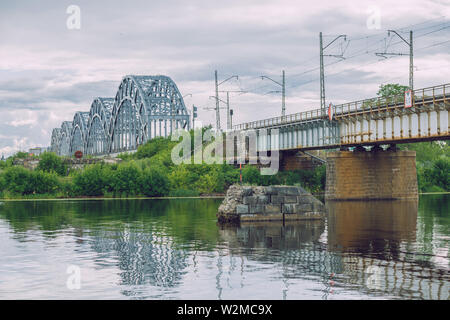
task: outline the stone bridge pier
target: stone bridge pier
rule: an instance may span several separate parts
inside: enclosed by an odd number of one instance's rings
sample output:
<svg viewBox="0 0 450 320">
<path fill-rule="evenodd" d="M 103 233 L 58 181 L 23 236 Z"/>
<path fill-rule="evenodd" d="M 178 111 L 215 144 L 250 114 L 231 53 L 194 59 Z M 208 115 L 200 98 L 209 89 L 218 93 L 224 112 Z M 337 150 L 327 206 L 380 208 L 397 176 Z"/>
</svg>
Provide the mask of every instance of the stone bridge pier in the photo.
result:
<svg viewBox="0 0 450 320">
<path fill-rule="evenodd" d="M 385 151 L 378 149 L 375 151 L 343 151 L 329 152 L 327 155 L 326 176 L 327 174 L 325 200 L 384 200 L 407 199 L 418 199 L 418 189 L 416 169 L 416 155 L 415 151 L 411 151 L 389 150 Z"/>
</svg>

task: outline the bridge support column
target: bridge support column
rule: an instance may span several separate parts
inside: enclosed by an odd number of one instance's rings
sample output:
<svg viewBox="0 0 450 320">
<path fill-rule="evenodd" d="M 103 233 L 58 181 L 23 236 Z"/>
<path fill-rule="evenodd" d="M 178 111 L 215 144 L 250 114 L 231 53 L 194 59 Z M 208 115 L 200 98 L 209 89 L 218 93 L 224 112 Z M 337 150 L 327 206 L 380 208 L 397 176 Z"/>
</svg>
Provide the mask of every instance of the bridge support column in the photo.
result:
<svg viewBox="0 0 450 320">
<path fill-rule="evenodd" d="M 391 150 L 383 151 L 379 150 L 373 151 L 357 151 L 353 152 L 347 151 L 328 152 L 327 156 L 326 173 L 326 187 L 325 200 L 365 200 L 398 199 L 418 199 L 418 189 L 415 158 L 416 160 L 416 155 L 415 151 L 405 151 Z"/>
<path fill-rule="evenodd" d="M 281 154 L 280 161 L 280 171 L 303 170 L 312 170 L 316 167 L 322 164 L 322 163 L 307 154 L 301 152 L 295 151 L 284 151 L 280 152 L 280 156 Z M 319 156 L 317 152 L 313 151 L 309 151 L 309 153 Z"/>
</svg>

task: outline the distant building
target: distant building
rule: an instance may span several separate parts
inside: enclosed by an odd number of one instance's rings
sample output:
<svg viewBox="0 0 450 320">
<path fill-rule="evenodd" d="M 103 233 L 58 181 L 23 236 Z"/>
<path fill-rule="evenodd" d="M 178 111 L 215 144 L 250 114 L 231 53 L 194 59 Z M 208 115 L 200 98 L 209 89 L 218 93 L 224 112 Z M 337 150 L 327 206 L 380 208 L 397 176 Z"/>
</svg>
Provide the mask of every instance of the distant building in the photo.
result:
<svg viewBox="0 0 450 320">
<path fill-rule="evenodd" d="M 33 147 L 35 148 L 30 148 L 28 152 L 28 153 L 33 155 L 38 156 L 42 153 L 46 151 L 48 149 L 45 147 Z"/>
</svg>

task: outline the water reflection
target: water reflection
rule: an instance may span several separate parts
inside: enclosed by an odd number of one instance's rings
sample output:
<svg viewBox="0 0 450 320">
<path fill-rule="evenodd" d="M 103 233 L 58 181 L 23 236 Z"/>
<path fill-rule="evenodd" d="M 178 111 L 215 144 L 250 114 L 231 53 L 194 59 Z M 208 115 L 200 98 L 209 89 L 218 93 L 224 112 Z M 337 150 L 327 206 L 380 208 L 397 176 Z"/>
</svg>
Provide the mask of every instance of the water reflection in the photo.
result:
<svg viewBox="0 0 450 320">
<path fill-rule="evenodd" d="M 66 254 L 76 257 L 87 252 L 98 268 L 107 268 L 113 265 L 120 279 L 117 285 L 122 288 L 121 293 L 126 296 L 138 295 L 142 298 L 149 297 L 136 289 L 147 286 L 160 288 L 164 290 L 179 286 L 188 266 L 187 260 L 192 249 L 209 250 L 214 247 L 217 236 L 214 213 L 218 206 L 218 200 L 206 199 L 200 205 L 198 201 L 190 200 L 151 200 L 61 201 L 8 202 L 0 209 L 0 218 L 8 223 L 13 232 L 12 239 L 26 244 L 43 241 L 49 245 L 59 237 L 71 236 L 65 240 L 74 243 L 73 251 Z M 81 266 L 87 261 L 77 261 Z"/>
<path fill-rule="evenodd" d="M 327 234 L 325 221 L 319 220 L 313 221 L 299 221 L 283 223 L 276 222 L 246 223 L 239 226 L 222 226 L 220 233 L 221 237 L 227 244 L 232 255 L 243 256 L 247 261 L 270 262 L 279 272 L 278 277 L 284 281 L 283 299 L 290 298 L 288 279 L 299 279 L 312 280 L 321 285 L 314 290 L 320 291 L 321 298 L 326 299 L 330 291 L 330 274 L 341 273 L 342 267 L 340 256 L 326 250 L 326 241 L 323 236 Z"/>
<path fill-rule="evenodd" d="M 344 252 L 355 252 L 363 256 L 370 256 L 380 259 L 397 259 L 400 253 L 400 244 L 405 241 L 412 242 L 416 239 L 416 224 L 418 212 L 418 201 L 351 201 L 327 202 L 328 218 L 328 247 L 332 250 L 341 250 Z"/>
<path fill-rule="evenodd" d="M 347 283 L 358 285 L 369 290 L 378 295 L 398 296 L 404 298 L 449 299 L 449 290 L 448 257 L 441 257 L 446 260 L 446 266 L 436 264 L 425 258 L 430 255 L 421 251 L 416 242 L 417 235 L 418 203 L 414 201 L 328 202 L 327 207 L 329 213 L 328 220 L 328 250 L 338 252 L 342 258 L 342 275 Z"/>
<path fill-rule="evenodd" d="M 324 299 L 358 297 L 449 299 L 449 246 L 450 224 L 448 207 L 449 197 L 421 197 L 419 205 L 416 201 L 335 202 L 327 202 L 328 218 L 323 221 L 301 221 L 285 223 L 247 223 L 236 226 L 217 225 L 215 214 L 222 199 L 180 200 L 34 201 L 5 202 L 0 208 L 0 284 L 0 297 L 27 297 L 23 292 L 33 292 L 28 287 L 38 288 L 47 294 L 39 297 L 74 298 L 76 293 L 62 290 L 66 280 L 65 268 L 67 264 L 75 263 L 94 275 L 79 297 L 101 298 L 113 290 L 112 297 L 208 299 L 271 298 L 277 299 L 310 298 Z M 22 289 L 17 281 L 17 275 L 24 279 Z"/>
<path fill-rule="evenodd" d="M 325 222 L 317 219 L 312 221 L 296 222 L 287 222 L 283 224 L 280 222 L 265 222 L 243 223 L 239 226 L 232 226 L 222 225 L 220 232 L 221 238 L 228 242 L 229 246 L 233 249 L 232 252 L 239 251 L 243 248 L 259 248 L 283 250 L 298 249 L 302 243 L 309 243 L 314 241 L 318 241 L 320 236 L 325 230 Z"/>
</svg>

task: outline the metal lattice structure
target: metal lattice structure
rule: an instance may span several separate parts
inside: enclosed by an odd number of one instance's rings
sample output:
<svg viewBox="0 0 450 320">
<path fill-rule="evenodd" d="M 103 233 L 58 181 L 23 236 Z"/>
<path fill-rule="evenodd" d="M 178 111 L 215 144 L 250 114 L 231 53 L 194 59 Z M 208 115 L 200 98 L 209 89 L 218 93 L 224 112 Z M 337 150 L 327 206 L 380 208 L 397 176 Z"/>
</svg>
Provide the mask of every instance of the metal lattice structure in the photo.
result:
<svg viewBox="0 0 450 320">
<path fill-rule="evenodd" d="M 88 128 L 86 139 L 86 153 L 93 155 L 101 155 L 109 152 L 110 141 L 109 137 L 111 116 L 114 102 L 114 98 L 96 98 L 93 102 L 89 113 Z"/>
<path fill-rule="evenodd" d="M 405 95 L 401 95 L 385 97 L 379 97 L 330 106 L 329 115 L 324 115 L 323 109 L 316 109 L 284 116 L 244 123 L 234 126 L 233 129 L 245 135 L 251 133 L 257 135 L 257 151 L 280 150 L 311 150 L 345 148 L 359 146 L 371 146 L 387 144 L 408 143 L 437 140 L 450 140 L 450 84 L 444 84 L 415 90 L 411 93 L 412 99 L 412 105 L 405 108 Z"/>
<path fill-rule="evenodd" d="M 92 101 L 90 112 L 76 112 L 72 122 L 64 121 L 61 127 L 53 129 L 51 141 L 51 150 L 59 155 L 66 156 L 73 155 L 75 151 L 81 151 L 85 154 L 98 155 L 136 150 L 138 146 L 153 138 L 160 136 L 168 137 L 177 129 L 190 129 L 190 117 L 185 106 L 182 96 L 174 82 L 167 76 L 130 76 L 123 77 L 115 98 L 97 98 Z"/>
</svg>

